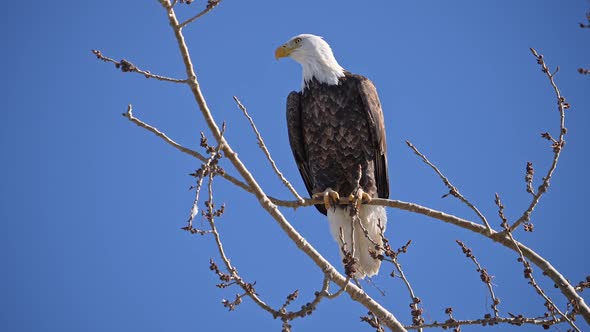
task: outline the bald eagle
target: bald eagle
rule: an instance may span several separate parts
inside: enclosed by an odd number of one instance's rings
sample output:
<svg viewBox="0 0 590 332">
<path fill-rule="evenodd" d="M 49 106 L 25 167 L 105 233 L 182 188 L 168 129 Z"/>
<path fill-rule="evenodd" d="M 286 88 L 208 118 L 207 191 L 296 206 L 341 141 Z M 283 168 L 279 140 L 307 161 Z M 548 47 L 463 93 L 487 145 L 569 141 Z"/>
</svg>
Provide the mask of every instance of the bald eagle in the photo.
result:
<svg viewBox="0 0 590 332">
<path fill-rule="evenodd" d="M 374 242 L 382 247 L 379 225 L 384 229 L 387 221 L 385 207 L 361 204 L 358 219 L 351 217 L 346 205 L 340 205 L 334 202 L 341 197 L 363 197 L 365 202 L 374 197 L 389 198 L 388 169 L 386 151 L 386 139 L 383 115 L 376 88 L 369 79 L 346 71 L 338 64 L 328 43 L 318 36 L 307 34 L 302 34 L 292 38 L 275 50 L 275 58 L 290 57 L 302 65 L 303 73 L 302 88 L 300 92 L 291 92 L 287 99 L 287 122 L 290 145 L 300 173 L 309 194 L 314 197 L 323 197 L 325 204 L 315 206 L 322 214 L 327 215 L 332 235 L 341 247 L 340 230 L 342 230 L 347 250 L 353 253 L 358 262 L 354 277 L 361 278 L 377 274 L 381 262 L 371 257 L 369 250 L 377 252 Z M 359 220 L 363 224 L 353 226 L 353 220 Z M 363 228 L 369 232 L 366 237 Z"/>
</svg>

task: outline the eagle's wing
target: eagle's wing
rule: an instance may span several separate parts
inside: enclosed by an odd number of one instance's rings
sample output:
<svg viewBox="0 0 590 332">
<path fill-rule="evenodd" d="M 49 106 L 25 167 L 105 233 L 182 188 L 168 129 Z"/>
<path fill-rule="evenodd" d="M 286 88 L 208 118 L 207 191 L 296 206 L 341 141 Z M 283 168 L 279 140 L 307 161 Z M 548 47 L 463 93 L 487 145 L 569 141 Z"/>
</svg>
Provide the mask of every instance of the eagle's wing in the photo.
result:
<svg viewBox="0 0 590 332">
<path fill-rule="evenodd" d="M 302 94 L 294 91 L 288 95 L 287 102 L 287 112 L 286 112 L 288 132 L 290 145 L 298 168 L 310 197 L 313 195 L 313 184 L 309 167 L 306 149 L 303 136 L 301 116 L 301 107 L 300 100 Z M 327 212 L 323 204 L 319 204 L 315 206 L 322 214 L 326 215 Z"/>
<path fill-rule="evenodd" d="M 375 153 L 375 179 L 377 187 L 377 193 L 380 198 L 389 198 L 389 186 L 387 152 L 385 128 L 383 114 L 380 101 L 375 87 L 369 79 L 363 77 L 360 81 L 358 86 L 359 92 L 367 112 L 367 118 L 372 141 L 371 143 Z"/>
</svg>

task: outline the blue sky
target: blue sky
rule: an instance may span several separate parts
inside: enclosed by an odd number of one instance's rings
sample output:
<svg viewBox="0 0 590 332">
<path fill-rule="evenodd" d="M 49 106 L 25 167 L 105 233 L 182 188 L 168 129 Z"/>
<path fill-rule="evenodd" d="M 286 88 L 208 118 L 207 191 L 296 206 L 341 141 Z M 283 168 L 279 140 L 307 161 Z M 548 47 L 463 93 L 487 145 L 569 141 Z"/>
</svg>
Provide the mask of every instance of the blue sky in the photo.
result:
<svg viewBox="0 0 590 332">
<path fill-rule="evenodd" d="M 281 324 L 247 300 L 231 314 L 220 304 L 221 298 L 233 298 L 240 289 L 216 289 L 217 278 L 209 271 L 209 258 L 219 259 L 211 237 L 192 236 L 181 231 L 193 200 L 191 172 L 201 165 L 120 116 L 131 102 L 137 115 L 183 144 L 197 150 L 199 131 L 207 129 L 187 88 L 120 72 L 96 60 L 89 50 L 96 48 L 117 59 L 124 58 L 155 73 L 182 78 L 183 66 L 165 15 L 157 1 L 89 2 L 11 2 L 1 12 L 2 58 L 0 156 L 3 174 L 0 190 L 0 263 L 0 331 L 184 331 L 252 329 L 277 332 Z M 301 68 L 293 60 L 275 61 L 272 51 L 295 34 L 312 33 L 326 37 L 343 68 L 372 78 L 380 94 L 387 125 L 392 198 L 417 203 L 476 221 L 475 215 L 457 200 L 439 198 L 447 191 L 439 179 L 403 143 L 408 139 L 424 152 L 498 228 L 494 192 L 501 194 L 509 219 L 515 220 L 530 202 L 523 178 L 527 160 L 535 164 L 537 186 L 551 160 L 551 149 L 538 133 L 559 129 L 554 94 L 528 49 L 535 46 L 551 67 L 560 66 L 557 82 L 572 108 L 567 114 L 568 140 L 549 190 L 533 214 L 535 233 L 516 232 L 516 237 L 542 255 L 575 284 L 590 273 L 587 212 L 590 114 L 590 78 L 576 73 L 578 66 L 590 67 L 590 30 L 578 28 L 590 6 L 588 1 L 411 2 L 277 1 L 227 1 L 185 31 L 202 89 L 217 119 L 227 121 L 227 138 L 268 194 L 288 199 L 290 194 L 270 171 L 248 125 L 231 98 L 236 94 L 249 109 L 278 165 L 301 193 L 305 191 L 288 147 L 284 111 L 287 93 L 300 88 Z M 426 321 L 445 320 L 444 307 L 453 306 L 456 318 L 478 318 L 487 313 L 491 301 L 476 271 L 454 242 L 457 238 L 468 244 L 493 277 L 502 313 L 543 314 L 543 302 L 526 283 L 514 253 L 481 237 L 442 222 L 397 210 L 390 210 L 388 236 L 396 248 L 413 239 L 413 245 L 400 261 L 424 304 Z M 219 179 L 215 189 L 216 200 L 228 206 L 219 226 L 229 256 L 247 281 L 257 281 L 257 290 L 268 303 L 279 307 L 286 295 L 299 288 L 300 296 L 293 309 L 309 301 L 321 283 L 321 272 L 290 242 L 273 220 L 262 213 L 255 199 Z M 324 302 L 311 317 L 293 322 L 294 330 L 370 330 L 358 320 L 366 310 L 345 297 Z M 331 262 L 339 267 L 338 251 L 323 217 L 312 208 L 283 211 L 296 228 Z M 409 298 L 401 281 L 387 277 L 389 265 L 373 282 L 387 293 L 382 297 L 370 284 L 364 288 L 406 324 L 410 321 Z M 565 300 L 538 271 L 536 277 L 562 308 Z M 198 2 L 190 6 L 179 6 L 179 16 L 188 17 L 202 8 Z"/>
</svg>

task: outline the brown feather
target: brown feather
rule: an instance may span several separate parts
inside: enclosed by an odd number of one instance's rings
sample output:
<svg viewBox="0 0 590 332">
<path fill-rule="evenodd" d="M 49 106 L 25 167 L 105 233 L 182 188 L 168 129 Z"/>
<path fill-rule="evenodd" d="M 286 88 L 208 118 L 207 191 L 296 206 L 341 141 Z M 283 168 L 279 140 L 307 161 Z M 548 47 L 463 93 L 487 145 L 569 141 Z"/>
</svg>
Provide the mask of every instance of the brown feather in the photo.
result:
<svg viewBox="0 0 590 332">
<path fill-rule="evenodd" d="M 374 197 L 389 198 L 388 169 L 386 151 L 386 140 L 383 114 L 377 92 L 371 81 L 362 76 L 345 73 L 337 85 L 320 84 L 315 80 L 310 81 L 302 92 L 291 92 L 287 99 L 287 121 L 290 144 L 298 167 L 308 192 L 310 196 L 331 187 L 342 196 L 348 196 L 356 187 L 359 164 L 362 168 L 360 184 L 364 191 Z M 326 214 L 325 206 L 315 205 L 321 213 Z"/>
</svg>

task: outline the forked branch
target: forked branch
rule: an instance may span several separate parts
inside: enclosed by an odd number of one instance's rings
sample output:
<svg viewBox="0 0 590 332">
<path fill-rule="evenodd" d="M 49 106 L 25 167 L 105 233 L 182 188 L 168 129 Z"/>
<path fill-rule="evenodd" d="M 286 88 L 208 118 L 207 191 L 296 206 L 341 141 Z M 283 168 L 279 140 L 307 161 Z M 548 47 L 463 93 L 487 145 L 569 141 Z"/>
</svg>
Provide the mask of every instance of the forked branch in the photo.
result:
<svg viewBox="0 0 590 332">
<path fill-rule="evenodd" d="M 520 224 L 530 221 L 530 217 L 534 209 L 538 204 L 540 199 L 549 187 L 551 178 L 556 168 L 562 150 L 565 145 L 565 141 L 564 138 L 567 132 L 565 125 L 565 113 L 566 109 L 570 108 L 570 105 L 562 95 L 554 79 L 556 74 L 559 70 L 559 66 L 552 74 L 550 71 L 544 60 L 543 55 L 539 55 L 535 49 L 531 48 L 530 50 L 537 60 L 537 62 L 540 66 L 542 71 L 546 75 L 555 94 L 560 118 L 559 134 L 557 139 L 555 139 L 548 133 L 543 133 L 541 136 L 552 142 L 553 158 L 552 163 L 541 183 L 538 188 L 536 193 L 532 193 L 533 198 L 531 202 L 520 218 L 514 222 L 510 228 L 513 232 Z"/>
</svg>

